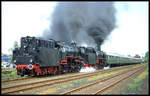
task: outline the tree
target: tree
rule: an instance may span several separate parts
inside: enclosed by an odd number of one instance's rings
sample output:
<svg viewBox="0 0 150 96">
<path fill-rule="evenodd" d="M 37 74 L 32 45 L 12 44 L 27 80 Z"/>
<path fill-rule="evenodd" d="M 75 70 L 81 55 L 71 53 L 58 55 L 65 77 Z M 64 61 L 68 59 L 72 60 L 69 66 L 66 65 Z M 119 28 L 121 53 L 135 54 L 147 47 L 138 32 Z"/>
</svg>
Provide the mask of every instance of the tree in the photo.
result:
<svg viewBox="0 0 150 96">
<path fill-rule="evenodd" d="M 14 52 L 12 51 L 16 48 L 19 48 L 18 42 L 16 41 L 15 40 L 13 47 L 7 50 L 12 53 Z M 11 59 L 11 63 L 13 63 L 13 59 L 12 55 L 9 55 Z"/>
<path fill-rule="evenodd" d="M 128 57 L 133 57 L 130 55 L 128 55 Z"/>
<path fill-rule="evenodd" d="M 18 42 L 16 41 L 15 40 L 13 47 L 8 49 L 9 52 L 12 52 L 15 48 L 19 48 Z"/>
<path fill-rule="evenodd" d="M 16 40 L 14 43 L 13 49 L 20 47 L 18 46 L 18 42 Z"/>
<path fill-rule="evenodd" d="M 138 58 L 142 58 L 137 54 L 133 57 Z"/>
<path fill-rule="evenodd" d="M 149 52 L 146 52 L 145 55 L 146 58 L 150 57 L 149 56 Z"/>
<path fill-rule="evenodd" d="M 149 53 L 148 51 L 145 53 L 144 62 L 147 63 L 149 59 Z"/>
</svg>

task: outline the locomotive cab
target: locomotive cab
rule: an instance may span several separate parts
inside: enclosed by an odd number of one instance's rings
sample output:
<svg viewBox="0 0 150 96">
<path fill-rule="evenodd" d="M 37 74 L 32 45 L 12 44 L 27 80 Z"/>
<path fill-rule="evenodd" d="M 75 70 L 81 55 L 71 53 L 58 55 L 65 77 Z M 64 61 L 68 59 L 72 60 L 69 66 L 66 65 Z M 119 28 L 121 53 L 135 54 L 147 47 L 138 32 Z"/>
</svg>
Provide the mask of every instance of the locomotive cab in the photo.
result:
<svg viewBox="0 0 150 96">
<path fill-rule="evenodd" d="M 95 48 L 89 47 L 87 47 L 85 51 L 86 55 L 86 58 L 89 64 L 96 64 L 96 53 L 94 49 Z"/>
<path fill-rule="evenodd" d="M 21 40 L 21 47 L 19 48 L 15 48 L 17 49 L 13 50 L 13 56 L 14 64 L 16 65 L 17 73 L 17 74 L 22 76 L 26 74 L 32 74 L 33 76 L 33 71 L 37 70 L 36 69 L 36 68 L 48 66 L 59 66 L 59 52 L 54 48 L 55 46 L 55 41 L 51 39 L 52 40 L 45 41 L 47 40 L 38 39 L 34 37 L 30 37 L 28 36 L 26 37 L 22 37 Z"/>
</svg>

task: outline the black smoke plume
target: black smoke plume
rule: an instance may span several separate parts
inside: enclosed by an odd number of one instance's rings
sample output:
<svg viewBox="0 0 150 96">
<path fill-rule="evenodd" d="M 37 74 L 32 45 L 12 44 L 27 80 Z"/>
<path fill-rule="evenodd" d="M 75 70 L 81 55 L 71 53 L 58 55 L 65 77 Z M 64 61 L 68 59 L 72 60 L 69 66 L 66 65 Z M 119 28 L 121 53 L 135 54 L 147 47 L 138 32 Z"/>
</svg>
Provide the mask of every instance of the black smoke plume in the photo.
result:
<svg viewBox="0 0 150 96">
<path fill-rule="evenodd" d="M 74 41 L 81 44 L 84 43 L 90 46 L 91 45 L 97 44 L 101 45 L 104 41 L 106 38 L 115 27 L 115 9 L 113 3 L 114 2 L 61 2 L 57 4 L 54 11 L 52 15 L 50 30 L 44 32 L 43 36 L 45 39 L 49 39 L 51 38 L 56 40 L 65 41 Z"/>
</svg>

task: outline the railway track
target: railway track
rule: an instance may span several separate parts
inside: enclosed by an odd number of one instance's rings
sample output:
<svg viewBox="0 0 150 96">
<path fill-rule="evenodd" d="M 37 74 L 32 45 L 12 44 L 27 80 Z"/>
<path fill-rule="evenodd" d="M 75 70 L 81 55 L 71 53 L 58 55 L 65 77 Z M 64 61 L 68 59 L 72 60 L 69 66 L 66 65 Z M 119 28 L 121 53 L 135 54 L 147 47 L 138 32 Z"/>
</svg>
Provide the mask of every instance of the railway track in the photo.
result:
<svg viewBox="0 0 150 96">
<path fill-rule="evenodd" d="M 2 83 L 8 83 L 6 84 L 10 83 L 13 83 L 22 81 L 27 80 L 27 81 L 30 80 L 34 80 L 44 78 L 55 77 L 53 76 L 49 76 L 51 75 L 47 76 L 43 76 L 39 77 L 41 76 L 37 77 L 28 77 L 30 76 L 23 77 L 19 77 L 14 79 L 2 80 Z M 76 74 L 74 73 L 68 73 L 71 74 Z M 61 76 L 65 75 L 66 74 L 62 74 Z M 61 75 L 56 75 L 59 76 Z"/>
<path fill-rule="evenodd" d="M 19 77 L 17 78 L 4 80 L 2 78 L 2 83 L 11 83 L 18 82 L 24 80 L 29 80 L 33 79 L 32 77 L 26 76 L 24 77 Z M 44 77 L 44 76 L 41 78 L 50 78 L 48 77 Z M 62 76 L 67 74 L 60 74 Z M 68 73 L 71 74 L 77 74 L 75 73 Z M 34 78 L 35 79 L 40 79 L 35 77 Z M 129 65 L 132 66 L 134 65 Z M 58 74 L 57 76 L 59 76 Z M 124 67 L 125 67 L 125 66 L 124 65 Z M 119 68 L 119 67 L 118 66 L 118 68 Z"/>
<path fill-rule="evenodd" d="M 99 94 L 104 91 L 113 86 L 117 84 L 123 80 L 129 77 L 137 72 L 143 68 L 139 67 L 138 68 L 134 68 L 120 73 L 115 75 L 113 75 L 109 77 L 104 78 L 95 82 L 94 82 L 87 84 L 84 85 L 74 89 L 61 93 L 62 95 L 67 94 L 90 94 L 94 95 Z M 91 90 L 86 90 L 89 89 Z M 95 89 L 92 89 L 93 88 Z"/>
<path fill-rule="evenodd" d="M 55 77 L 53 76 L 50 75 L 46 76 L 41 76 L 35 77 L 29 76 L 19 77 L 12 79 L 8 79 L 4 80 L 6 79 L 2 80 L 2 83 L 11 83 L 18 82 L 23 80 L 27 80 L 36 79 L 44 78 Z M 60 76 L 61 75 L 62 76 L 67 74 L 59 74 L 54 76 Z M 75 73 L 67 73 L 70 74 L 77 74 Z"/>
<path fill-rule="evenodd" d="M 66 77 L 59 78 L 55 79 L 40 81 L 39 82 L 27 83 L 14 86 L 13 86 L 2 88 L 2 94 L 17 94 L 17 93 L 26 91 L 41 87 L 49 86 L 60 83 L 67 82 L 74 80 L 75 80 L 91 76 L 93 76 L 100 73 L 102 74 L 106 72 L 111 72 L 115 70 L 119 70 L 127 68 L 131 68 L 133 66 L 124 66 L 122 67 L 114 68 L 107 70 L 103 70 L 96 72 L 95 72 L 84 74 L 75 75 Z"/>
<path fill-rule="evenodd" d="M 5 80 L 2 80 L 2 83 L 6 83 L 14 81 L 18 81 L 25 80 L 33 77 L 22 77 L 24 78 L 19 77 L 18 78 Z"/>
</svg>

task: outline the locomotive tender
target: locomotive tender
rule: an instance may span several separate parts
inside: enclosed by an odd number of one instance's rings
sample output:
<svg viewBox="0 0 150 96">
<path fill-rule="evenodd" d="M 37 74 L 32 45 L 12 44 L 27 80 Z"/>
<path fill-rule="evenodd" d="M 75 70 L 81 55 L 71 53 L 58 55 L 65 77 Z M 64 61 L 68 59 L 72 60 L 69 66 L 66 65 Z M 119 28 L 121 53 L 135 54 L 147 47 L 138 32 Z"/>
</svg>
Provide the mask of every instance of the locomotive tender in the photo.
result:
<svg viewBox="0 0 150 96">
<path fill-rule="evenodd" d="M 141 62 L 139 59 L 130 58 L 131 59 L 130 62 L 122 62 L 125 58 L 117 56 L 113 56 L 118 59 L 117 60 L 110 58 L 112 57 L 111 55 L 107 55 L 103 52 L 97 49 L 97 50 L 91 47 L 87 47 L 77 46 L 76 43 L 70 43 L 58 41 L 52 40 L 54 39 L 47 40 L 39 39 L 41 38 L 32 37 L 26 36 L 28 37 L 22 37 L 21 40 L 21 46 L 13 51 L 13 58 L 15 66 L 14 66 L 17 70 L 17 74 L 22 76 L 26 75 L 33 76 L 45 75 L 52 74 L 58 74 L 74 72 L 79 72 L 82 67 L 94 67 L 97 69 L 102 69 L 105 67 L 103 66 L 111 65 L 120 64 L 118 65 L 124 64 L 135 63 L 139 63 Z M 133 63 L 133 59 L 134 59 L 134 62 Z"/>
</svg>

